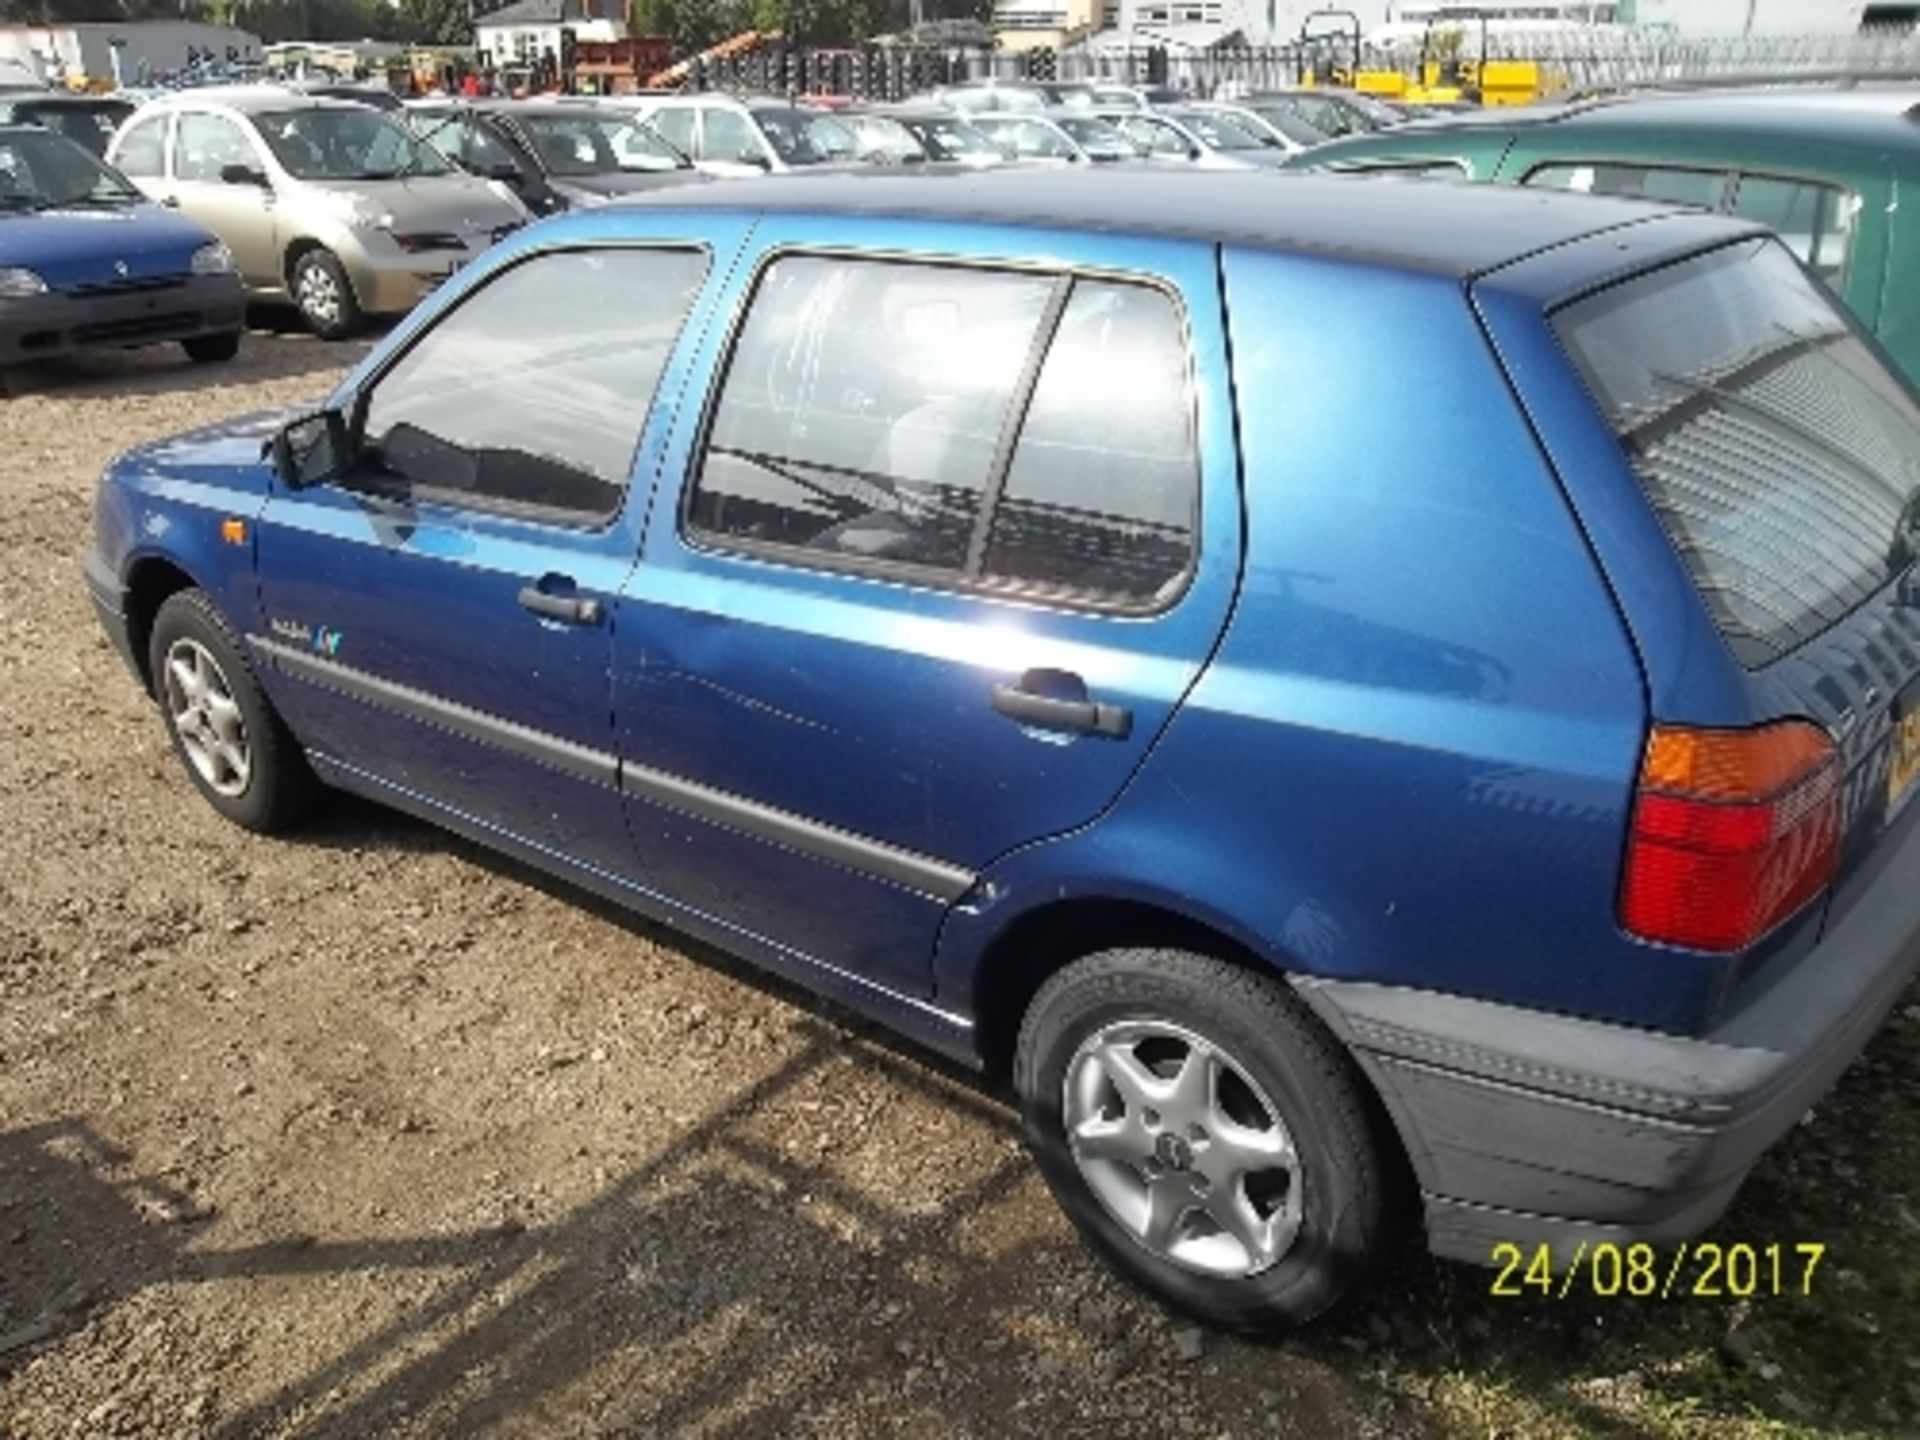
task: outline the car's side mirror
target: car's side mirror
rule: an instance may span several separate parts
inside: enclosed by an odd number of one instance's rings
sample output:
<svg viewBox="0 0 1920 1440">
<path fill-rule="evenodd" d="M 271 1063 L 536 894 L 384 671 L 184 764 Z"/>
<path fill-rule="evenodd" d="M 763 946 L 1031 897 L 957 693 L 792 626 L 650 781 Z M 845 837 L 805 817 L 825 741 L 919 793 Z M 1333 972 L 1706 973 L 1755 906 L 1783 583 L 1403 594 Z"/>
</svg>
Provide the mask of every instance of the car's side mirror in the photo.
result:
<svg viewBox="0 0 1920 1440">
<path fill-rule="evenodd" d="M 511 184 L 521 183 L 523 179 L 522 173 L 518 166 L 510 162 L 501 162 L 488 167 L 484 173 L 486 178 Z"/>
<path fill-rule="evenodd" d="M 247 165 L 235 163 L 222 166 L 219 174 L 222 182 L 231 185 L 248 185 L 264 188 L 270 188 L 269 179 L 263 171 Z"/>
<path fill-rule="evenodd" d="M 290 489 L 301 489 L 333 479 L 344 473 L 351 459 L 348 429 L 345 417 L 336 410 L 325 410 L 301 417 L 287 424 L 269 441 L 269 452 L 277 478 Z"/>
</svg>

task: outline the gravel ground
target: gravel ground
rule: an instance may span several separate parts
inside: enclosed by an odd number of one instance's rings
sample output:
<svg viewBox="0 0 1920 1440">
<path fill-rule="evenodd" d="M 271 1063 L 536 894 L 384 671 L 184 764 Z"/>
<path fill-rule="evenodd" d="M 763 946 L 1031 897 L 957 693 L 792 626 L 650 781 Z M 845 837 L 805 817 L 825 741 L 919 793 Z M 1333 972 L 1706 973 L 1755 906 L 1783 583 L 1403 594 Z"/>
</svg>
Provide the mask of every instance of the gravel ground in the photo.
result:
<svg viewBox="0 0 1920 1440">
<path fill-rule="evenodd" d="M 730 1435 L 1605 1435 L 1913 1432 L 1920 1409 L 1920 1290 L 1911 1254 L 1920 1237 L 1920 1006 L 1899 1020 L 1819 1117 L 1764 1167 L 1718 1237 L 1831 1246 L 1812 1298 L 1649 1303 L 1491 1299 L 1487 1274 L 1413 1259 L 1367 1311 L 1283 1345 L 1230 1340 L 1185 1328 L 1111 1279 L 1082 1251 L 1021 1153 L 1010 1110 L 989 1090 L 715 954 L 421 824 L 343 799 L 294 839 L 265 841 L 219 823 L 177 771 L 159 724 L 97 632 L 78 579 L 94 477 L 116 449 L 193 424 L 319 395 L 359 348 L 255 333 L 239 362 L 209 372 L 162 352 L 69 363 L 0 404 L 0 1161 L 0 1436 Z"/>
</svg>

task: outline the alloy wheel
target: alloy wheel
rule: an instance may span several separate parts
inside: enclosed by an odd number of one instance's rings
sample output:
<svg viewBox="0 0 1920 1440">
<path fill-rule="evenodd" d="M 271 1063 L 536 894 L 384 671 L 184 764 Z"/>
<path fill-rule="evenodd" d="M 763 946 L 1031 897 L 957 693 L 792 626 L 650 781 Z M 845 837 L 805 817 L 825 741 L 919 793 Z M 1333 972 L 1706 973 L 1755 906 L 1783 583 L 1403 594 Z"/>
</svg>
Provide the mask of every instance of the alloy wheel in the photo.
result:
<svg viewBox="0 0 1920 1440">
<path fill-rule="evenodd" d="M 1178 1025 L 1158 1020 L 1128 1020 L 1099 1028 L 1081 1044 L 1066 1069 L 1062 1109 L 1071 1153 L 1081 1175 L 1107 1212 L 1141 1247 L 1170 1262 L 1212 1276 L 1235 1279 L 1257 1275 L 1281 1261 L 1300 1230 L 1303 1197 L 1297 1150 L 1278 1110 L 1246 1068 L 1221 1047 Z"/>
<path fill-rule="evenodd" d="M 251 750 L 243 716 L 226 677 L 215 657 L 198 641 L 184 637 L 173 642 L 166 654 L 163 679 L 168 717 L 188 759 L 203 782 L 221 796 L 236 797 L 246 790 L 251 774 Z"/>
</svg>

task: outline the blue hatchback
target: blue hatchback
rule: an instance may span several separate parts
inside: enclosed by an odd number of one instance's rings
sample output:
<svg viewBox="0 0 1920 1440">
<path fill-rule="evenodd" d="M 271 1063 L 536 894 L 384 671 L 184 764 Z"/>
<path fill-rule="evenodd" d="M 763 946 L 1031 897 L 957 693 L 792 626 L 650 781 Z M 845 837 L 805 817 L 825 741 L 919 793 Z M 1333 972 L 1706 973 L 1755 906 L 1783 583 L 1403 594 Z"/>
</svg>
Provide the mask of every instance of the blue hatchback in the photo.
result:
<svg viewBox="0 0 1920 1440">
<path fill-rule="evenodd" d="M 244 318 L 241 284 L 227 248 L 199 224 L 145 199 L 131 184 L 74 141 L 35 125 L 0 126 L 0 365 L 21 364 L 79 350 L 178 342 L 194 362 L 224 362 L 238 353 Z"/>
<path fill-rule="evenodd" d="M 1009 172 L 746 181 L 547 222 L 494 249 L 385 340 L 314 415 L 257 418 L 133 452 L 102 480 L 88 581 L 102 621 L 163 713 L 190 782 L 224 816 L 263 831 L 291 824 L 326 786 L 375 796 L 708 939 L 1013 1081 L 1036 1158 L 1064 1207 L 1114 1266 L 1189 1313 L 1248 1329 L 1307 1321 L 1368 1276 L 1417 1202 L 1436 1252 L 1486 1263 L 1497 1248 L 1682 1238 L 1713 1222 L 1751 1168 L 1865 1045 L 1920 955 L 1920 407 L 1780 243 L 1745 223 L 1622 201 L 1332 179 Z"/>
</svg>

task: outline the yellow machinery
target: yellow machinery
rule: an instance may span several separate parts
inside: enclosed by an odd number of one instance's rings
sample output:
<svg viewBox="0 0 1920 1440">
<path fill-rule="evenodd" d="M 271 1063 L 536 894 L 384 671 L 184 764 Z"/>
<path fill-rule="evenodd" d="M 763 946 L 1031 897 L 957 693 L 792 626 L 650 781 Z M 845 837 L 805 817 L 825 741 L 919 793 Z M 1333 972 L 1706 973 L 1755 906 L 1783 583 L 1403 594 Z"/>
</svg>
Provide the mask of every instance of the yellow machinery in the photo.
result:
<svg viewBox="0 0 1920 1440">
<path fill-rule="evenodd" d="M 1300 34 L 1300 49 L 1305 59 L 1300 82 L 1307 86 L 1331 84 L 1405 104 L 1442 104 L 1476 103 L 1489 106 L 1525 105 L 1560 87 L 1536 60 L 1490 59 L 1488 21 L 1483 12 L 1465 18 L 1467 24 L 1478 19 L 1480 30 L 1479 58 L 1463 57 L 1466 33 L 1457 22 L 1429 19 L 1423 34 L 1420 56 L 1412 76 L 1401 69 L 1363 66 L 1360 23 L 1353 11 L 1318 10 L 1305 17 Z M 1325 18 L 1338 23 L 1315 28 L 1315 22 Z M 1343 47 L 1347 51 L 1344 65 L 1338 52 Z"/>
</svg>

